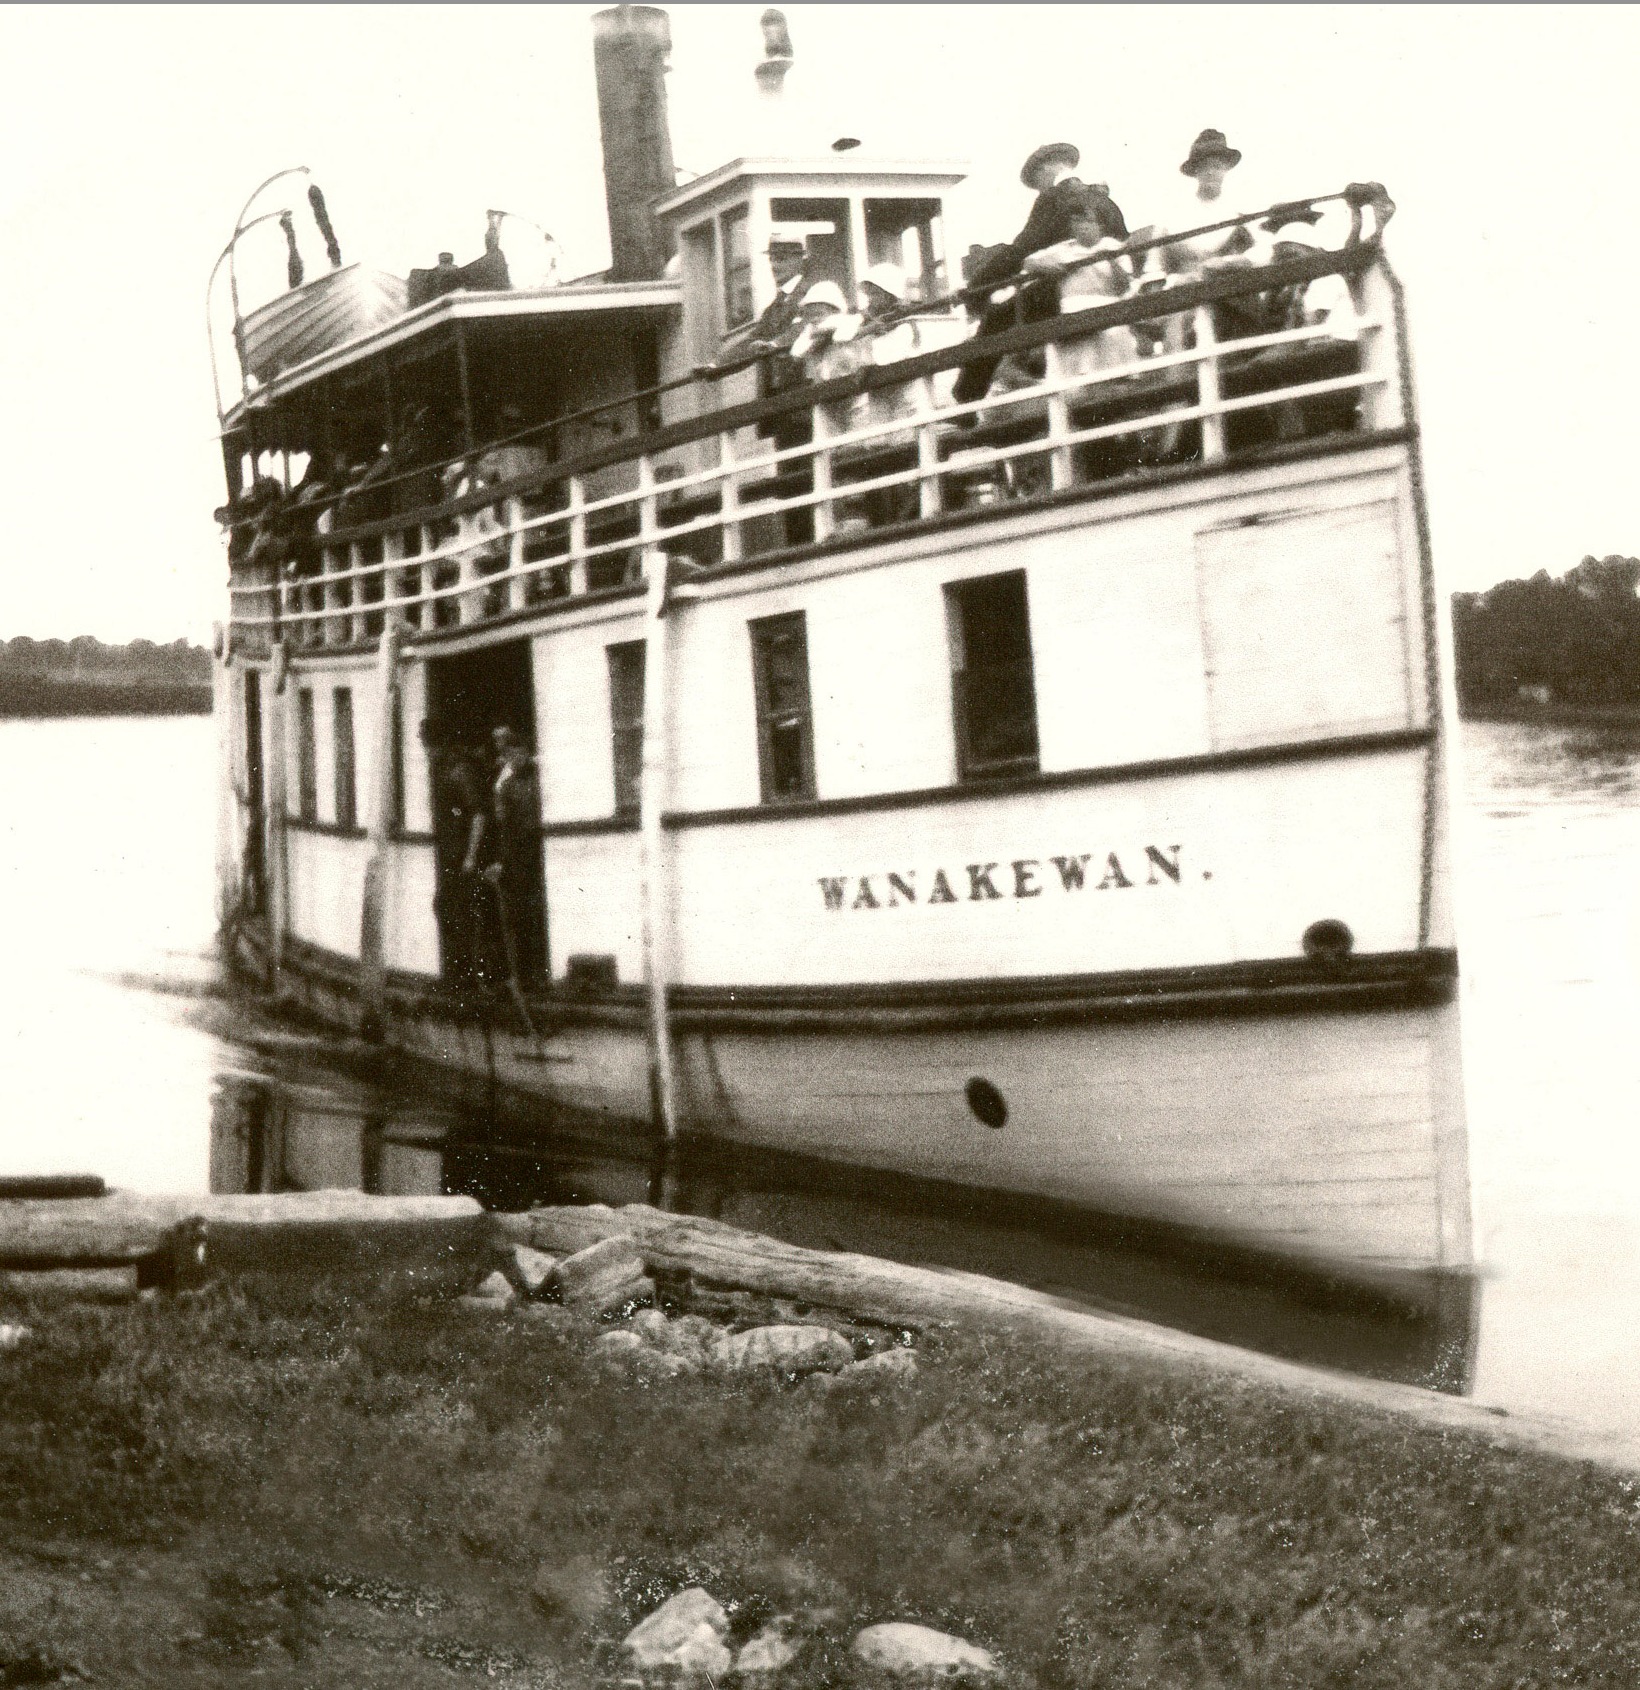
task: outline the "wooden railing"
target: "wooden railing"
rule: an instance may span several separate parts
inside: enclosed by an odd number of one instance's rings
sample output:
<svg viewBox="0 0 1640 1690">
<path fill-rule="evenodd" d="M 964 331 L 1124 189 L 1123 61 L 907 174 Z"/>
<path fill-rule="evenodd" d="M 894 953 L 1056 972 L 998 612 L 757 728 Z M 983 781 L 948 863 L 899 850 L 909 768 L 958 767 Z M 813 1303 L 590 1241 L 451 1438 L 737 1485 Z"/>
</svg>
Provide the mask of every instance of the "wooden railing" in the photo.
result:
<svg viewBox="0 0 1640 1690">
<path fill-rule="evenodd" d="M 983 350 L 978 342 L 899 361 L 761 402 L 721 409 L 429 507 L 341 526 L 333 506 L 306 547 L 307 566 L 235 571 L 232 621 L 241 643 L 279 636 L 297 648 L 343 648 L 378 639 L 390 616 L 420 634 L 488 622 L 554 602 L 637 586 L 646 552 L 664 551 L 711 570 L 875 530 L 902 529 L 989 504 L 1044 498 L 1181 465 L 1218 466 L 1258 447 L 1402 425 L 1401 349 L 1396 345 L 1394 284 L 1374 242 L 1255 269 L 1234 270 L 986 337 L 983 355 L 1041 361 L 1040 374 L 964 405 L 950 398 L 950 378 Z M 1220 340 L 1223 307 L 1333 274 L 1350 277 L 1360 308 L 1354 340 L 1340 339 L 1327 323 Z M 1076 350 L 1114 327 L 1172 321 L 1164 352 L 1082 372 Z"/>
</svg>

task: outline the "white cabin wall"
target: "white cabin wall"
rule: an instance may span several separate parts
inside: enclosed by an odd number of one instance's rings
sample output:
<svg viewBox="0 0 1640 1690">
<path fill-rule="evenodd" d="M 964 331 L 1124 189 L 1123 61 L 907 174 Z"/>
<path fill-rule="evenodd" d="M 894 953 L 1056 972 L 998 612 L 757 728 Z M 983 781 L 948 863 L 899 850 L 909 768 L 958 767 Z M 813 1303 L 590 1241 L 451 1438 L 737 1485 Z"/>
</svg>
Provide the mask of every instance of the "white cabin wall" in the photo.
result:
<svg viewBox="0 0 1640 1690">
<path fill-rule="evenodd" d="M 431 842 L 407 842 L 391 847 L 387 853 L 384 898 L 384 959 L 389 969 L 434 976 L 439 973 L 439 947 L 434 905 L 435 883 L 435 855 Z"/>
<path fill-rule="evenodd" d="M 421 724 L 426 715 L 427 671 L 424 662 L 406 662 L 401 665 L 399 681 L 404 783 L 404 831 L 411 833 L 429 833 L 432 827 L 430 774 L 426 752 L 420 737 Z"/>
<path fill-rule="evenodd" d="M 545 842 L 549 937 L 554 978 L 563 979 L 569 959 L 576 954 L 614 956 L 620 981 L 628 984 L 643 979 L 640 841 L 635 829 L 603 834 L 550 837 Z"/>
<path fill-rule="evenodd" d="M 363 879 L 368 846 L 363 838 L 339 837 L 293 826 L 288 833 L 288 854 L 290 866 L 290 928 L 297 937 L 341 956 L 358 958 Z"/>
<path fill-rule="evenodd" d="M 607 817 L 614 813 L 613 759 L 607 647 L 644 637 L 642 618 L 637 611 L 620 618 L 556 627 L 532 641 L 539 772 L 544 819 L 547 824 Z"/>
</svg>

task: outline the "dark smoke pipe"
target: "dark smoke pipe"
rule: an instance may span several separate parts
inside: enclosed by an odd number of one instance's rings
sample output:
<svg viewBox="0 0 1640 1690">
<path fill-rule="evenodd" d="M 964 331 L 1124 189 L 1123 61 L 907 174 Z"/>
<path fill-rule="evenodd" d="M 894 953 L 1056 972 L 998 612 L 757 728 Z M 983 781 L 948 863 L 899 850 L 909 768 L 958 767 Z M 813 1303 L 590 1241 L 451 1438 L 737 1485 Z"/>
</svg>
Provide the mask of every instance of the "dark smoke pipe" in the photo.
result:
<svg viewBox="0 0 1640 1690">
<path fill-rule="evenodd" d="M 671 242 L 654 217 L 652 202 L 675 187 L 675 171 L 668 125 L 665 78 L 671 42 L 667 12 L 645 5 L 618 5 L 593 17 L 595 65 L 611 247 L 611 279 L 621 281 L 660 277 L 672 252 Z"/>
<path fill-rule="evenodd" d="M 323 193 L 317 184 L 309 184 L 307 195 L 315 222 L 324 240 L 332 268 L 340 268 L 342 263 L 341 249 L 329 217 Z"/>
</svg>

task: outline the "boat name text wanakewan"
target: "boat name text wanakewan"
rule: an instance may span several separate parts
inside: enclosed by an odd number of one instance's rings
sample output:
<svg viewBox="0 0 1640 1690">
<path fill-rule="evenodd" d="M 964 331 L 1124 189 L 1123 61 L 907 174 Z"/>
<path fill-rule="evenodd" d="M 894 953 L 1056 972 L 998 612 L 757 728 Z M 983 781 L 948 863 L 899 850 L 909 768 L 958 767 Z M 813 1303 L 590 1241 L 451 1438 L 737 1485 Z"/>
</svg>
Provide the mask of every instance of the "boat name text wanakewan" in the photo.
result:
<svg viewBox="0 0 1640 1690">
<path fill-rule="evenodd" d="M 827 911 L 871 910 L 920 903 L 933 905 L 1040 897 L 1044 892 L 1070 894 L 1085 890 L 1104 891 L 1182 883 L 1181 846 L 1145 846 L 1142 864 L 1130 856 L 1130 867 L 1125 869 L 1116 851 L 1106 853 L 1101 861 L 1092 853 L 969 863 L 954 872 L 938 866 L 919 885 L 918 870 L 886 871 L 857 876 L 820 876 L 817 880 Z M 1202 879 L 1211 879 L 1211 871 L 1203 871 Z"/>
</svg>

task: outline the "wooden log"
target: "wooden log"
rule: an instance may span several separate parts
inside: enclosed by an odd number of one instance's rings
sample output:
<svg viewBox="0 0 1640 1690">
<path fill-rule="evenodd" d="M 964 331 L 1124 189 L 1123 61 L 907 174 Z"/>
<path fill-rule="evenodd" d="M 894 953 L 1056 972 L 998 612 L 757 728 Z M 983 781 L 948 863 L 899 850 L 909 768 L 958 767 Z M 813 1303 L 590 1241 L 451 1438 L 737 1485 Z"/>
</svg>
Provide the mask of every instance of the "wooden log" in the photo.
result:
<svg viewBox="0 0 1640 1690">
<path fill-rule="evenodd" d="M 59 1174 L 0 1177 L 0 1200 L 78 1199 L 104 1196 L 107 1188 L 101 1177 L 89 1174 Z"/>
<path fill-rule="evenodd" d="M 1343 1374 L 1259 1353 L 1130 1317 L 1090 1310 L 1046 1293 L 968 1272 L 920 1268 L 858 1255 L 809 1250 L 703 1218 L 668 1214 L 644 1205 L 542 1208 L 531 1213 L 532 1240 L 539 1249 L 568 1252 L 623 1233 L 631 1237 L 652 1270 L 686 1271 L 705 1280 L 829 1308 L 909 1329 L 961 1325 L 1050 1342 L 1061 1351 L 1126 1355 L 1230 1376 L 1315 1400 L 1337 1399 L 1413 1418 L 1424 1424 L 1474 1432 L 1487 1440 L 1583 1453 L 1563 1428 L 1498 1417 L 1484 1407 L 1418 1387 Z"/>
<path fill-rule="evenodd" d="M 271 1246 L 282 1241 L 312 1241 L 320 1235 L 361 1240 L 388 1230 L 445 1231 L 476 1239 L 484 1211 L 474 1198 L 454 1196 L 380 1197 L 354 1191 L 326 1190 L 283 1194 L 209 1194 L 197 1196 L 144 1196 L 117 1192 L 101 1198 L 0 1203 L 0 1266 L 19 1267 L 32 1263 L 81 1264 L 135 1262 L 166 1248 L 172 1231 L 184 1220 L 197 1218 L 207 1223 L 214 1246 L 240 1244 L 252 1233 Z"/>
<path fill-rule="evenodd" d="M 0 1272 L 0 1294 L 15 1298 L 33 1295 L 57 1296 L 89 1301 L 130 1301 L 138 1295 L 139 1271 L 135 1265 L 86 1268 L 52 1268 L 22 1272 Z"/>
</svg>

